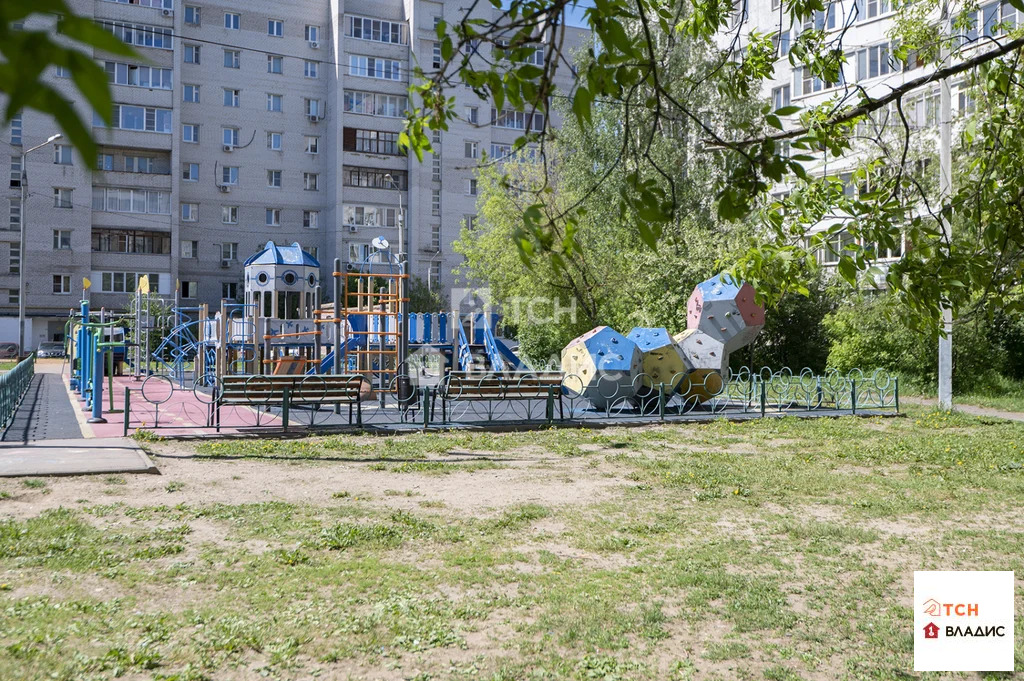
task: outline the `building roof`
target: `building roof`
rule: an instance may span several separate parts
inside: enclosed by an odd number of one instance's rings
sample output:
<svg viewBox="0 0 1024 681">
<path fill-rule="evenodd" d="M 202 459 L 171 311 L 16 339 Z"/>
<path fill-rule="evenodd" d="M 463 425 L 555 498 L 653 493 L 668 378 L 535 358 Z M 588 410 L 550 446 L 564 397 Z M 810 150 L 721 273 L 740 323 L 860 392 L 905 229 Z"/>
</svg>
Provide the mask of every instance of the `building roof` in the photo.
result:
<svg viewBox="0 0 1024 681">
<path fill-rule="evenodd" d="M 263 250 L 248 258 L 243 265 L 247 267 L 251 265 L 297 265 L 320 268 L 319 262 L 309 254 L 302 250 L 300 245 L 296 242 L 289 246 L 278 246 L 272 241 L 268 241 Z"/>
</svg>

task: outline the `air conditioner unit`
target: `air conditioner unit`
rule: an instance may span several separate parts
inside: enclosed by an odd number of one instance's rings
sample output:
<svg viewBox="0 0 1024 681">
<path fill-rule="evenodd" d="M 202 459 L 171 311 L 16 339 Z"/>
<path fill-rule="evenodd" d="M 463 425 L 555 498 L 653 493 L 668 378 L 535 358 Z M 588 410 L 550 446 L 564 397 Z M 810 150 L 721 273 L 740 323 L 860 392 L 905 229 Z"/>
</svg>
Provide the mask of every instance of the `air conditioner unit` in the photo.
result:
<svg viewBox="0 0 1024 681">
<path fill-rule="evenodd" d="M 228 259 L 222 259 L 221 263 L 221 267 L 224 268 L 230 268 L 232 261 Z"/>
<path fill-rule="evenodd" d="M 163 8 L 162 13 L 164 17 L 173 17 L 173 10 L 169 9 L 164 9 Z"/>
<path fill-rule="evenodd" d="M 353 272 L 351 271 L 356 271 L 357 267 L 355 263 L 349 262 L 347 262 L 345 266 L 346 267 L 346 271 Z"/>
<path fill-rule="evenodd" d="M 310 48 L 315 49 L 319 49 L 319 42 L 317 41 L 310 41 L 309 44 Z"/>
<path fill-rule="evenodd" d="M 233 150 L 234 146 L 232 145 L 226 144 L 224 145 L 223 146 L 223 151 L 229 153 Z"/>
<path fill-rule="evenodd" d="M 321 118 L 320 118 L 319 114 L 309 114 L 308 116 L 310 121 L 314 123 L 315 123 L 319 122 Z"/>
<path fill-rule="evenodd" d="M 350 233 L 354 233 L 358 232 L 358 226 L 356 225 L 350 225 L 349 228 Z"/>
<path fill-rule="evenodd" d="M 230 193 L 231 189 L 231 187 L 227 185 L 219 185 L 218 187 L 220 192 L 225 194 Z"/>
</svg>

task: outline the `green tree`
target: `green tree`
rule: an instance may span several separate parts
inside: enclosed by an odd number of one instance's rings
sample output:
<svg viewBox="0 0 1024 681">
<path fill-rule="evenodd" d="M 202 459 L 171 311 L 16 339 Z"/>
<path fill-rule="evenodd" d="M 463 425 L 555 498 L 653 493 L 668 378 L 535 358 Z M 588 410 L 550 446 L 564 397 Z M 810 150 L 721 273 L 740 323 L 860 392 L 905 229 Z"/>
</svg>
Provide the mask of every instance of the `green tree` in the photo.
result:
<svg viewBox="0 0 1024 681">
<path fill-rule="evenodd" d="M 107 124 L 111 123 L 113 106 L 106 73 L 97 63 L 90 51 L 94 49 L 117 55 L 132 56 L 134 51 L 110 32 L 89 18 L 78 16 L 71 12 L 64 0 L 3 0 L 0 4 L 0 93 L 7 98 L 2 122 L 7 125 L 14 116 L 24 109 L 33 109 L 53 116 L 63 133 L 82 155 L 90 168 L 95 164 L 96 146 L 91 133 L 92 119 L 83 121 L 72 104 L 42 77 L 53 67 L 63 67 L 70 72 L 73 83 L 84 99 Z M 46 30 L 27 30 L 21 26 L 29 17 L 48 19 Z"/>
</svg>

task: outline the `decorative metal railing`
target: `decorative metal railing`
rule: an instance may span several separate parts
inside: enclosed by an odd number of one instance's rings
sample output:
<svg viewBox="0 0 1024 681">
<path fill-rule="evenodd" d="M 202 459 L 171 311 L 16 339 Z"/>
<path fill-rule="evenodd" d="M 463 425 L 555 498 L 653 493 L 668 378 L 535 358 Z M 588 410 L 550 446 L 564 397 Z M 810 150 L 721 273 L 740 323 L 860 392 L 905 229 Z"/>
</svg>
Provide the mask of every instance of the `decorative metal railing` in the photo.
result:
<svg viewBox="0 0 1024 681">
<path fill-rule="evenodd" d="M 609 422 L 661 422 L 703 420 L 722 417 L 742 419 L 792 414 L 834 415 L 899 412 L 899 379 L 881 370 L 868 373 L 858 370 L 843 374 L 831 370 L 824 373 L 740 369 L 724 380 L 717 373 L 697 378 L 692 374 L 658 378 L 641 374 L 625 380 L 606 377 L 596 382 L 558 372 L 453 372 L 440 377 L 421 367 L 408 372 L 409 390 L 398 390 L 399 379 L 406 380 L 405 372 L 392 376 L 384 390 L 357 375 L 347 376 L 352 385 L 328 387 L 321 376 L 310 375 L 270 397 L 259 376 L 235 389 L 227 401 L 223 384 L 198 381 L 191 389 L 181 389 L 165 377 L 153 376 L 125 395 L 125 432 L 133 428 L 263 428 L 367 426 L 444 427 L 483 427 L 522 424 Z M 338 391 L 346 388 L 352 403 L 338 404 Z M 324 400 L 315 399 L 322 391 Z"/>
<path fill-rule="evenodd" d="M 13 369 L 0 375 L 0 431 L 5 432 L 10 425 L 19 406 L 30 386 L 34 376 L 35 360 L 36 358 L 34 352 L 16 365 Z"/>
</svg>

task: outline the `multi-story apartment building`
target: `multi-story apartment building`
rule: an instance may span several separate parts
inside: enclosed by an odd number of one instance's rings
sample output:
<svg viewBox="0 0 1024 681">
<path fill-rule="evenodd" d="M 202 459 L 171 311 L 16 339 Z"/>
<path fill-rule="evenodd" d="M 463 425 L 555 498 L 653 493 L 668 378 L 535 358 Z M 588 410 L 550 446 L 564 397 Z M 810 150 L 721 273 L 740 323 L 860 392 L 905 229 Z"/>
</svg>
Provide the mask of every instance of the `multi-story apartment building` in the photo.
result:
<svg viewBox="0 0 1024 681">
<path fill-rule="evenodd" d="M 405 219 L 410 272 L 441 291 L 449 285 L 460 259 L 449 246 L 476 211 L 475 167 L 482 156 L 501 157 L 526 130 L 543 126 L 543 118 L 497 110 L 464 87 L 452 87 L 459 118 L 432 139 L 437 153 L 421 162 L 399 150 L 398 139 L 407 106 L 407 87 L 415 64 L 429 72 L 441 64 L 435 24 L 462 20 L 466 4 L 451 0 L 122 0 L 70 0 L 72 11 L 95 19 L 139 52 L 135 60 L 95 53 L 109 75 L 114 102 L 114 124 L 108 129 L 78 100 L 101 148 L 97 168 L 85 168 L 80 156 L 61 140 L 28 154 L 23 174 L 21 154 L 59 131 L 50 118 L 29 110 L 16 117 L 0 142 L 0 166 L 11 181 L 2 185 L 3 219 L 0 225 L 0 340 L 17 340 L 18 296 L 24 296 L 30 327 L 25 346 L 61 337 L 69 309 L 78 306 L 84 277 L 92 281 L 89 297 L 93 308 L 123 309 L 140 275 L 149 274 L 151 288 L 171 299 L 177 286 L 183 304 L 212 303 L 241 296 L 243 261 L 268 241 L 300 244 L 320 260 L 326 274 L 334 257 L 355 264 L 369 255 L 371 239 L 382 235 L 397 249 L 399 220 Z M 47 76 L 73 102 L 78 97 L 67 72 Z M 583 40 L 582 29 L 570 29 L 568 44 Z M 31 18 L 28 28 L 40 28 L 50 18 Z M 25 267 L 26 290 L 19 290 L 19 269 Z M 26 245 L 18 241 L 22 220 L 26 226 Z M 495 11 L 487 4 L 479 10 L 484 17 Z"/>
<path fill-rule="evenodd" d="M 770 99 L 775 109 L 793 104 L 808 108 L 837 97 L 849 96 L 846 103 L 856 105 L 862 92 L 873 98 L 888 94 L 894 88 L 934 71 L 933 65 L 926 66 L 912 53 L 905 59 L 898 58 L 893 32 L 896 22 L 893 4 L 890 0 L 836 0 L 807 20 L 795 26 L 780 0 L 736 0 L 731 29 L 722 35 L 720 44 L 739 54 L 752 31 L 773 35 L 777 56 L 774 78 L 766 83 L 763 95 Z M 868 183 L 853 181 L 853 172 L 863 160 L 882 156 L 880 148 L 868 139 L 902 134 L 904 125 L 893 104 L 876 113 L 856 130 L 862 141 L 855 142 L 853 153 L 842 159 L 823 159 L 807 165 L 813 175 L 838 177 L 846 193 L 852 194 L 865 188 Z M 840 77 L 836 83 L 823 82 L 804 67 L 789 64 L 789 49 L 802 30 L 824 30 L 833 47 L 841 45 L 846 59 Z M 902 107 L 917 147 L 926 157 L 938 154 L 939 93 L 940 83 L 936 81 L 904 98 Z M 995 1 L 971 10 L 967 16 L 973 26 L 963 33 L 961 40 L 966 50 L 984 49 L 990 45 L 988 38 L 1000 36 L 1024 19 L 1009 3 Z M 953 121 L 969 108 L 968 85 L 962 76 L 951 84 Z M 901 257 L 903 249 L 901 244 L 897 249 L 878 249 L 875 260 L 881 267 Z M 824 249 L 817 254 L 823 265 L 833 265 L 839 258 L 834 252 Z M 843 234 L 836 237 L 835 251 L 853 237 Z M 783 121 L 788 128 L 799 122 L 793 118 Z M 960 12 L 964 6 L 951 3 L 951 11 Z M 779 186 L 776 193 L 788 192 L 787 186 Z M 937 23 L 939 19 L 937 8 L 932 19 Z"/>
</svg>

